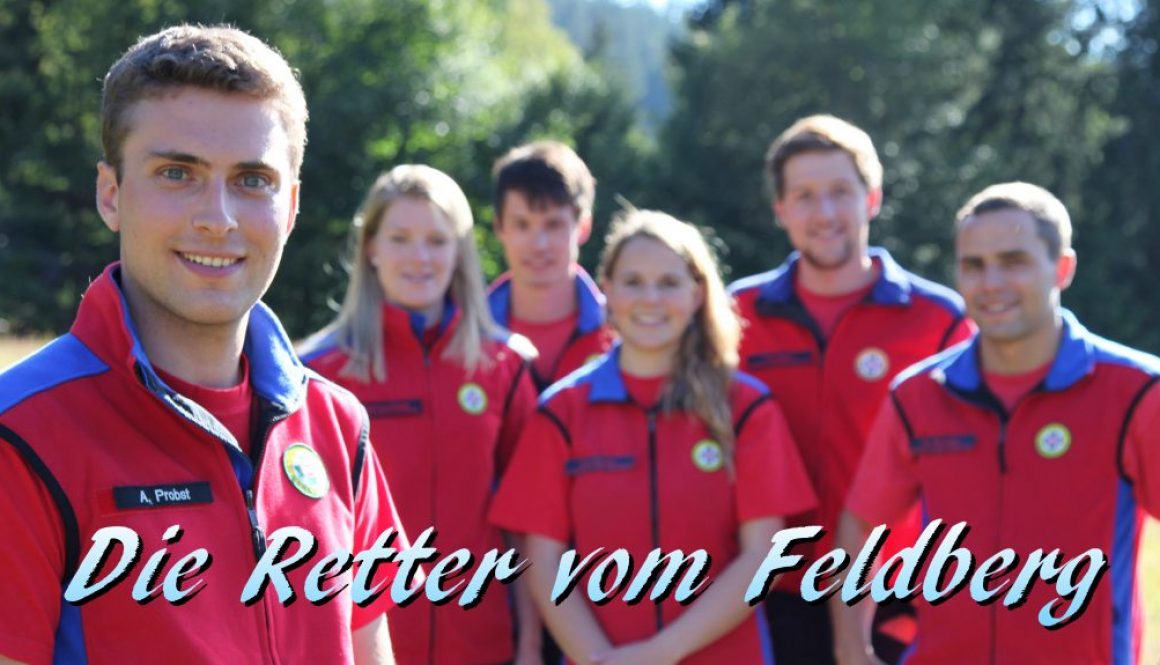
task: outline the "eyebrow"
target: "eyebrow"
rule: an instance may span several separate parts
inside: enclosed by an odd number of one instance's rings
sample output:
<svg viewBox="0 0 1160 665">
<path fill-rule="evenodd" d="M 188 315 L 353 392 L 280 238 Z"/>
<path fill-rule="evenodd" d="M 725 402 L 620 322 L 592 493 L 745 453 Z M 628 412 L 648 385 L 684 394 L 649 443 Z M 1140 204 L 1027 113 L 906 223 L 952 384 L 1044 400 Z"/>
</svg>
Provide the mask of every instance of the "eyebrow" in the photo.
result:
<svg viewBox="0 0 1160 665">
<path fill-rule="evenodd" d="M 210 167 L 209 162 L 195 155 L 178 151 L 163 151 L 151 151 L 150 156 L 155 159 L 159 159 L 204 167 Z M 235 165 L 235 168 L 242 170 L 258 170 L 274 172 L 277 171 L 273 166 L 260 160 L 241 162 Z"/>
</svg>

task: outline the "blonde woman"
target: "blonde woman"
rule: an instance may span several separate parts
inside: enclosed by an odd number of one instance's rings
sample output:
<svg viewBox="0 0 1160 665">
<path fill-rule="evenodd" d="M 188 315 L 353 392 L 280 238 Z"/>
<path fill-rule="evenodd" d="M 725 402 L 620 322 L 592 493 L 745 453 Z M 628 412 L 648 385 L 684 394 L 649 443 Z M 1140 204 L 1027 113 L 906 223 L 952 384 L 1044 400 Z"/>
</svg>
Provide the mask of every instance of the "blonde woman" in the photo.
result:
<svg viewBox="0 0 1160 665">
<path fill-rule="evenodd" d="M 371 441 L 383 464 L 404 527 L 413 540 L 428 527 L 436 528 L 435 546 L 444 553 L 467 547 L 478 560 L 488 549 L 505 547 L 501 532 L 485 520 L 492 494 L 536 397 L 524 357 L 513 348 L 488 311 L 469 204 L 459 186 L 447 175 L 426 165 L 401 165 L 378 177 L 355 218 L 351 280 L 336 320 L 305 343 L 301 353 L 309 366 L 357 394 L 372 418 Z M 399 665 L 473 665 L 509 663 L 514 659 L 512 618 L 506 594 L 492 590 L 469 612 L 452 603 L 440 607 L 424 600 L 391 611 L 388 622 Z M 519 651 L 533 656 L 538 650 L 539 627 L 519 631 L 531 641 Z"/>
<path fill-rule="evenodd" d="M 706 242 L 695 227 L 658 212 L 632 211 L 615 221 L 608 236 L 599 273 L 611 323 L 622 339 L 607 355 L 549 388 L 527 427 L 492 508 L 492 520 L 505 529 L 525 533 L 531 590 L 545 621 L 572 663 L 682 663 L 700 665 L 762 663 L 767 657 L 760 632 L 765 625 L 744 602 L 745 589 L 786 516 L 808 510 L 815 498 L 779 408 L 762 385 L 736 371 L 739 323 Z M 582 556 L 597 549 L 625 548 L 638 563 L 652 550 L 706 550 L 711 557 L 713 582 L 687 607 L 668 597 L 658 605 L 646 600 L 632 605 L 616 600 L 599 606 L 585 598 L 584 583 L 559 606 L 548 600 L 560 557 L 571 546 Z"/>
</svg>

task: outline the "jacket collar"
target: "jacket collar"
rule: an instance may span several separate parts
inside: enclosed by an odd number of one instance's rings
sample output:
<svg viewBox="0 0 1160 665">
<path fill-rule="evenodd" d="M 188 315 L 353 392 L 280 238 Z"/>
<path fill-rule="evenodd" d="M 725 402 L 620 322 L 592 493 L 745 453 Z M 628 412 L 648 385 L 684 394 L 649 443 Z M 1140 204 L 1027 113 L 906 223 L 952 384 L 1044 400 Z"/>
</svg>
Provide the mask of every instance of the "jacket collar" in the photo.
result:
<svg viewBox="0 0 1160 665">
<path fill-rule="evenodd" d="M 587 375 L 586 380 L 591 386 L 588 395 L 588 402 L 593 403 L 627 403 L 631 401 L 619 364 L 621 345 L 618 340 L 613 346 L 603 357 L 598 360 Z"/>
<path fill-rule="evenodd" d="M 594 281 L 582 267 L 576 265 L 576 275 L 574 281 L 578 305 L 576 329 L 580 335 L 588 334 L 600 328 L 605 322 L 604 297 Z M 504 328 L 510 328 L 512 289 L 510 272 L 502 275 L 495 280 L 489 289 L 488 300 L 493 317 Z"/>
<path fill-rule="evenodd" d="M 90 286 L 84 295 L 71 332 L 111 367 L 122 367 L 138 375 L 148 389 L 162 399 L 170 399 L 176 394 L 158 375 L 144 351 L 129 312 L 128 305 L 121 287 L 121 268 L 119 262 L 110 265 Z M 250 311 L 243 349 L 249 361 L 251 386 L 256 394 L 282 412 L 291 413 L 300 407 L 305 397 L 307 375 L 278 319 L 267 306 L 258 301 Z"/>
<path fill-rule="evenodd" d="M 880 266 L 879 275 L 867 297 L 867 301 L 886 306 L 905 306 L 910 304 L 913 287 L 909 276 L 884 248 L 870 247 L 867 255 Z M 757 304 L 759 311 L 764 308 L 775 309 L 785 306 L 796 298 L 794 286 L 796 280 L 800 253 L 796 251 L 789 255 L 786 261 L 771 274 L 769 280 L 760 287 Z"/>
<path fill-rule="evenodd" d="M 384 341 L 391 345 L 404 345 L 423 348 L 428 325 L 424 313 L 411 311 L 393 304 L 383 303 L 383 313 Z M 435 342 L 431 345 L 432 349 L 441 348 L 448 343 L 452 332 L 459 323 L 461 313 L 451 300 L 446 298 L 442 312 L 441 319 L 436 328 Z"/>
<path fill-rule="evenodd" d="M 1059 391 L 1067 389 L 1094 371 L 1096 363 L 1096 352 L 1091 335 L 1069 310 L 1061 309 L 1062 325 L 1060 345 L 1043 384 L 1044 390 Z M 944 360 L 936 365 L 935 371 L 940 371 L 947 384 L 959 392 L 976 393 L 982 389 L 983 383 L 979 357 L 979 343 L 980 335 L 976 334 L 969 343 L 957 347 L 957 351 L 948 354 Z"/>
</svg>

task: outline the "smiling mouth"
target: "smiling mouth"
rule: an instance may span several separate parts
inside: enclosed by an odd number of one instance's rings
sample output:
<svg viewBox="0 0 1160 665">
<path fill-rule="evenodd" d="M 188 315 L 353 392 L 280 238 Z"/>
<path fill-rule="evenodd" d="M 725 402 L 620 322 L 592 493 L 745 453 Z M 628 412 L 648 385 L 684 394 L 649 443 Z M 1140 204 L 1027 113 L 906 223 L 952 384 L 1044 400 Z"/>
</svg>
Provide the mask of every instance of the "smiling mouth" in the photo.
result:
<svg viewBox="0 0 1160 665">
<path fill-rule="evenodd" d="M 232 266 L 242 259 L 235 257 L 215 257 L 181 252 L 180 256 L 189 262 L 208 267 L 219 268 Z"/>
<path fill-rule="evenodd" d="M 992 304 L 988 305 L 980 305 L 979 310 L 983 313 L 993 315 L 1002 314 L 1015 308 L 1015 304 Z"/>
</svg>

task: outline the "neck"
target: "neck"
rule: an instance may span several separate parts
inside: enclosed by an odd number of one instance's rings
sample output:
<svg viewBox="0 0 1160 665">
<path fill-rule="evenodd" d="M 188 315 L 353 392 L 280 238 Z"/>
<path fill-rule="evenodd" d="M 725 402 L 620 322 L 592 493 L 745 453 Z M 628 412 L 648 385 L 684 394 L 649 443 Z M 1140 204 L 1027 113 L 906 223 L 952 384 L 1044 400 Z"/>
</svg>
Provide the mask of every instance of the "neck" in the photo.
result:
<svg viewBox="0 0 1160 665">
<path fill-rule="evenodd" d="M 872 283 L 877 277 L 878 268 L 870 257 L 864 253 L 859 259 L 847 261 L 844 265 L 831 269 L 823 269 L 813 265 L 803 258 L 798 261 L 797 278 L 803 288 L 816 295 L 829 296 L 840 296 L 860 290 Z"/>
<path fill-rule="evenodd" d="M 512 281 L 511 315 L 518 319 L 530 323 L 548 323 L 561 320 L 573 313 L 578 306 L 574 283 L 574 276 L 547 286 L 537 287 Z"/>
<path fill-rule="evenodd" d="M 622 342 L 619 358 L 619 367 L 624 373 L 643 378 L 650 378 L 670 375 L 675 363 L 675 349 L 669 349 L 649 350 L 636 348 L 627 343 Z"/>
<path fill-rule="evenodd" d="M 1020 339 L 1007 341 L 988 340 L 985 336 L 980 336 L 980 360 L 984 371 L 996 374 L 1016 374 L 1025 373 L 1039 368 L 1053 360 L 1057 354 L 1061 339 L 1062 321 L 1060 315 L 1056 312 L 1053 326 L 1045 326 L 1043 330 Z"/>
<path fill-rule="evenodd" d="M 241 382 L 241 360 L 246 328 L 244 321 L 228 330 L 218 326 L 190 326 L 187 322 L 179 329 L 173 329 L 164 323 L 155 321 L 142 325 L 135 319 L 139 339 L 148 358 L 153 365 L 188 383 L 208 388 L 230 388 Z"/>
</svg>

